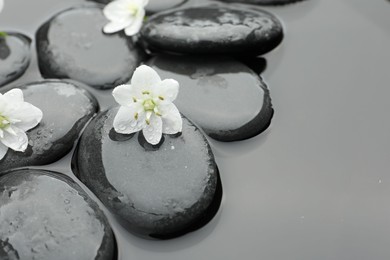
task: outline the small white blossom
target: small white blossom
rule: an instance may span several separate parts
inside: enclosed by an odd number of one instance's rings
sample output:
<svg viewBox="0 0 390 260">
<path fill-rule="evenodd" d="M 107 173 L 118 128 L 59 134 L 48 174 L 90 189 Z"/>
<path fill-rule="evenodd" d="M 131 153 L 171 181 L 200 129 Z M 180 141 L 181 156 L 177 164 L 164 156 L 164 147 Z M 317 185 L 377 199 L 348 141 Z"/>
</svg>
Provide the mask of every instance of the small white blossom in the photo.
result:
<svg viewBox="0 0 390 260">
<path fill-rule="evenodd" d="M 127 36 L 132 36 L 138 33 L 142 26 L 143 21 L 145 16 L 145 7 L 148 3 L 149 0 L 115 0 L 110 3 L 104 8 L 103 12 L 106 18 L 110 21 L 102 30 L 106 33 L 114 33 L 120 31 L 124 29 Z"/>
<path fill-rule="evenodd" d="M 163 134 L 175 134 L 182 131 L 182 118 L 176 106 L 172 103 L 177 97 L 179 89 L 179 83 L 172 79 L 161 80 L 157 72 L 148 66 L 142 65 L 136 69 L 131 80 L 131 85 L 123 85 L 116 87 L 113 91 L 113 95 L 116 101 L 121 105 L 117 114 L 114 119 L 113 125 L 116 132 L 123 134 L 130 134 L 142 130 L 146 140 L 151 144 L 155 145 L 159 143 Z"/>
<path fill-rule="evenodd" d="M 38 125 L 42 118 L 42 111 L 38 108 L 29 103 L 24 101 L 23 92 L 19 89 L 13 89 L 4 94 L 0 94 L 0 160 L 4 157 L 7 152 L 8 148 L 10 148 L 15 151 L 24 152 L 28 145 L 28 138 L 25 132 L 33 128 Z"/>
</svg>

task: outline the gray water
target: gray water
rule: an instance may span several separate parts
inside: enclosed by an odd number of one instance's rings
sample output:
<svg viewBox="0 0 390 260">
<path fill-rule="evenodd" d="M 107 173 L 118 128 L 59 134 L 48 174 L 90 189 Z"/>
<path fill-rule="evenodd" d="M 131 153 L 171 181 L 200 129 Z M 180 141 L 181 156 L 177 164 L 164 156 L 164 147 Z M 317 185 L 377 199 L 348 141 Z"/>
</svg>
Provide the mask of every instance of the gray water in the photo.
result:
<svg viewBox="0 0 390 260">
<path fill-rule="evenodd" d="M 220 169 L 224 190 L 224 198 L 220 212 L 210 223 L 200 230 L 176 239 L 165 241 L 147 241 L 131 235 L 120 226 L 105 209 L 118 239 L 120 259 L 154 260 L 210 259 L 321 260 L 386 260 L 390 258 L 390 121 L 388 117 L 390 89 L 390 2 L 386 0 L 309 0 L 284 7 L 264 8 L 279 16 L 285 22 L 286 36 L 281 46 L 265 56 L 268 63 L 263 76 L 270 88 L 275 110 L 275 114 L 271 127 L 262 135 L 245 141 L 233 143 L 222 143 L 210 140 Z M 36 29 L 53 14 L 84 0 L 6 0 L 4 12 L 0 14 L 0 29 L 19 31 L 33 37 Z M 35 53 L 27 73 L 9 87 L 40 79 Z M 70 155 L 47 168 L 71 174 L 69 164 Z M 104 108 L 113 103 L 109 92 L 95 92 Z"/>
</svg>

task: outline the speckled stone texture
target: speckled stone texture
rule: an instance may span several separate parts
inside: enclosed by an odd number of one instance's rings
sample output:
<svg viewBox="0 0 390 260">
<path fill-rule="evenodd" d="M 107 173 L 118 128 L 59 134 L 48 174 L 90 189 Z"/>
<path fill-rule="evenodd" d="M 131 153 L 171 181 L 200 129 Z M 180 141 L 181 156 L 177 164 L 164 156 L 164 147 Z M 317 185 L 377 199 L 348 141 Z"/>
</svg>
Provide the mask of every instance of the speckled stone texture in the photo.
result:
<svg viewBox="0 0 390 260">
<path fill-rule="evenodd" d="M 258 74 L 257 74 L 244 64 L 232 58 L 221 56 L 214 57 L 200 56 L 183 56 L 161 55 L 151 59 L 148 64 L 156 70 L 162 78 L 174 78 L 180 82 L 180 91 L 177 98 L 174 102 L 182 113 L 193 120 L 196 123 L 211 137 L 220 141 L 237 141 L 246 139 L 257 135 L 267 129 L 271 122 L 274 111 L 272 107 L 271 98 L 267 87 Z"/>
<path fill-rule="evenodd" d="M 7 37 L 0 37 L 0 87 L 5 85 L 17 79 L 22 76 L 28 67 L 30 62 L 30 49 L 31 39 L 24 35 L 19 33 L 7 32 Z"/>
<path fill-rule="evenodd" d="M 29 84 L 21 87 L 26 101 L 41 109 L 43 113 L 43 118 L 39 125 L 33 129 L 27 132 L 29 143 L 27 150 L 23 153 L 14 151 L 10 149 L 2 160 L 0 160 L 0 172 L 19 167 L 37 165 L 43 165 L 55 162 L 69 152 L 72 148 L 84 126 L 97 111 L 98 105 L 95 99 L 84 90 L 80 88 L 73 83 L 63 81 L 52 80 L 39 82 Z"/>
<path fill-rule="evenodd" d="M 0 260 L 36 260 L 67 260 L 71 259 L 78 260 L 116 260 L 116 249 L 115 240 L 109 224 L 103 213 L 98 207 L 74 181 L 62 174 L 40 170 L 30 170 L 26 169 L 12 172 L 0 177 Z"/>
<path fill-rule="evenodd" d="M 119 135 L 112 128 L 112 123 L 118 109 L 114 109 L 99 114 L 88 126 L 82 136 L 74 157 L 74 170 L 79 179 L 91 190 L 128 230 L 144 238 L 165 239 L 179 236 L 202 227 L 214 217 L 220 205 L 222 190 L 217 166 L 208 143 L 197 127 L 183 117 L 183 133 L 173 136 L 165 135 L 161 143 L 155 146 L 148 144 L 141 133 L 130 135 Z"/>
<path fill-rule="evenodd" d="M 257 56 L 266 53 L 270 51 L 280 44 L 283 38 L 283 28 L 280 21 L 273 15 L 265 11 L 249 9 L 242 6 L 235 6 L 227 4 L 221 4 L 215 3 L 191 7 L 179 8 L 152 16 L 143 27 L 141 31 L 141 38 L 146 48 L 153 52 L 168 52 L 194 54 L 204 53 L 211 54 L 229 54 Z"/>
<path fill-rule="evenodd" d="M 69 9 L 59 13 L 41 26 L 36 34 L 38 58 L 39 62 L 39 66 L 42 76 L 46 78 L 70 78 L 84 83 L 99 89 L 106 89 L 113 88 L 120 84 L 124 83 L 130 79 L 135 68 L 139 66 L 145 57 L 146 57 L 142 49 L 135 45 L 130 37 L 126 37 L 123 33 L 107 34 L 103 33 L 102 28 L 109 22 L 104 16 L 100 5 L 87 6 Z"/>
</svg>

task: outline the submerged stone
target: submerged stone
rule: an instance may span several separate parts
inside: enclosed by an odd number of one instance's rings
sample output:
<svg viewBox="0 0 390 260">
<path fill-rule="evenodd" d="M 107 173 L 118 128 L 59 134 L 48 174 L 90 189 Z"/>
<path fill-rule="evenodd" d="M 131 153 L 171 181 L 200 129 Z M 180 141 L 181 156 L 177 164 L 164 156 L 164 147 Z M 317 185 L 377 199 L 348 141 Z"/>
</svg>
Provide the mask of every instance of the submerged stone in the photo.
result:
<svg viewBox="0 0 390 260">
<path fill-rule="evenodd" d="M 26 36 L 22 34 L 16 33 L 7 33 L 7 36 L 3 37 L 0 37 L 0 86 L 3 86 L 17 79 L 22 76 L 28 67 L 30 63 L 30 49 L 31 39 Z"/>
<path fill-rule="evenodd" d="M 78 259 L 87 260 L 115 260 L 116 249 L 115 240 L 110 226 L 104 214 L 99 208 L 75 182 L 63 174 L 40 170 L 32 170 L 26 169 L 8 173 L 0 178 L 0 259 L 13 260 L 21 259 L 58 260 Z"/>
<path fill-rule="evenodd" d="M 113 109 L 99 114 L 87 127 L 81 138 L 74 157 L 74 169 L 78 177 L 103 203 L 129 231 L 146 238 L 165 239 L 175 237 L 200 228 L 211 220 L 219 208 L 222 194 L 222 190 L 217 166 L 212 152 L 207 141 L 200 131 L 187 119 L 183 117 L 183 130 L 181 134 L 175 135 L 165 135 L 159 145 L 153 146 L 147 143 L 141 133 L 130 135 L 126 138 L 113 132 L 113 120 L 118 109 Z"/>
<path fill-rule="evenodd" d="M 54 162 L 66 155 L 72 148 L 84 126 L 96 112 L 98 108 L 97 101 L 88 93 L 71 82 L 51 80 L 29 84 L 21 87 L 26 101 L 41 109 L 43 113 L 43 118 L 39 125 L 26 133 L 30 142 L 25 152 L 18 152 L 8 149 L 7 153 L 4 158 L 0 161 L 0 172 L 18 167 L 49 164 Z"/>
<path fill-rule="evenodd" d="M 190 118 L 196 123 L 211 137 L 220 141 L 236 141 L 250 138 L 259 134 L 268 128 L 271 122 L 274 111 L 272 107 L 271 98 L 266 84 L 262 81 L 261 77 L 244 64 L 232 58 L 226 57 L 178 56 L 168 55 L 161 55 L 151 59 L 148 63 L 163 79 L 168 78 L 172 78 L 176 80 L 180 83 L 180 89 L 178 97 L 174 102 L 177 106 L 180 112 Z"/>
<path fill-rule="evenodd" d="M 106 89 L 115 87 L 120 84 L 124 83 L 130 79 L 135 68 L 138 67 L 145 57 L 144 52 L 137 46 L 132 41 L 130 37 L 126 37 L 123 33 L 107 34 L 103 33 L 102 28 L 109 22 L 104 16 L 100 7 L 96 6 L 87 6 L 89 7 L 72 8 L 59 13 L 42 25 L 36 34 L 39 65 L 42 76 L 46 78 L 68 78 L 76 80 L 100 89 Z"/>
<path fill-rule="evenodd" d="M 178 8 L 173 10 L 160 13 L 150 17 L 141 30 L 141 38 L 144 44 L 150 51 L 159 52 L 188 53 L 227 54 L 248 55 L 255 56 L 267 53 L 279 45 L 283 38 L 283 28 L 281 22 L 273 15 L 265 11 L 226 4 L 218 4 L 216 3 L 191 7 Z"/>
</svg>

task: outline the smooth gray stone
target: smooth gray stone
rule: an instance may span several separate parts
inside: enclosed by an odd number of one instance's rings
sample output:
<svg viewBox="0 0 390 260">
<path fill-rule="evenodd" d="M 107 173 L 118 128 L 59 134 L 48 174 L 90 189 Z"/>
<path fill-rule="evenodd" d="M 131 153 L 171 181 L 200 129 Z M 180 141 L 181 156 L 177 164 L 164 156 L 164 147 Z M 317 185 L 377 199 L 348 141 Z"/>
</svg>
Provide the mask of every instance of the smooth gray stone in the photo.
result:
<svg viewBox="0 0 390 260">
<path fill-rule="evenodd" d="M 17 79 L 22 76 L 28 67 L 30 63 L 30 49 L 31 39 L 23 34 L 18 33 L 8 32 L 6 37 L 0 37 L 0 86 L 3 86 Z"/>
<path fill-rule="evenodd" d="M 214 3 L 191 7 L 179 8 L 157 14 L 149 18 L 141 30 L 141 39 L 145 47 L 151 52 L 186 53 L 198 54 L 202 53 L 206 54 L 229 54 L 257 56 L 268 52 L 272 50 L 280 44 L 283 38 L 283 28 L 281 22 L 273 15 L 265 11 L 226 4 Z"/>
<path fill-rule="evenodd" d="M 36 259 L 43 260 L 67 260 L 71 259 L 78 260 L 116 260 L 116 250 L 115 239 L 110 226 L 104 214 L 99 208 L 75 182 L 63 174 L 40 170 L 26 170 L 14 171 L 0 177 L 0 260 L 32 260 Z"/>
<path fill-rule="evenodd" d="M 180 89 L 178 97 L 174 102 L 177 106 L 180 112 L 190 118 L 196 123 L 211 137 L 220 141 L 235 141 L 247 139 L 255 136 L 267 129 L 271 122 L 274 113 L 268 88 L 259 75 L 242 63 L 232 58 L 226 57 L 179 56 L 167 55 L 160 55 L 149 60 L 148 64 L 156 70 L 163 79 L 172 78 L 180 82 Z"/>
<path fill-rule="evenodd" d="M 128 230 L 144 238 L 165 239 L 176 237 L 197 229 L 209 222 L 217 212 L 220 205 L 222 190 L 218 169 L 208 142 L 199 130 L 185 118 L 183 118 L 183 133 L 173 136 L 165 135 L 161 143 L 153 147 L 146 142 L 142 134 L 124 135 L 117 134 L 113 129 L 113 121 L 118 109 L 113 109 L 99 114 L 87 127 L 81 138 L 75 154 L 73 163 L 76 176 L 91 190 Z"/>
<path fill-rule="evenodd" d="M 301 1 L 304 1 L 302 0 L 218 0 L 222 2 L 235 3 L 251 4 L 256 5 L 270 5 L 268 6 L 275 5 L 284 5 L 293 3 Z"/>
<path fill-rule="evenodd" d="M 93 5 L 65 10 L 56 15 L 40 27 L 36 34 L 39 65 L 42 76 L 46 78 L 70 78 L 84 83 L 99 89 L 109 89 L 126 82 L 130 79 L 134 71 L 146 57 L 142 49 L 141 49 L 133 43 L 130 37 L 126 37 L 123 33 L 106 34 L 101 30 L 109 22 L 103 15 L 101 7 Z"/>
<path fill-rule="evenodd" d="M 54 162 L 66 155 L 72 148 L 84 126 L 97 111 L 98 107 L 97 101 L 88 93 L 84 90 L 69 82 L 63 81 L 52 80 L 39 82 L 29 84 L 21 87 L 26 101 L 41 109 L 43 113 L 43 118 L 39 125 L 33 129 L 28 131 L 29 144 L 26 152 L 16 152 L 10 149 L 2 160 L 0 160 L 0 172 L 8 170 L 13 168 L 36 165 L 46 165 Z"/>
</svg>

